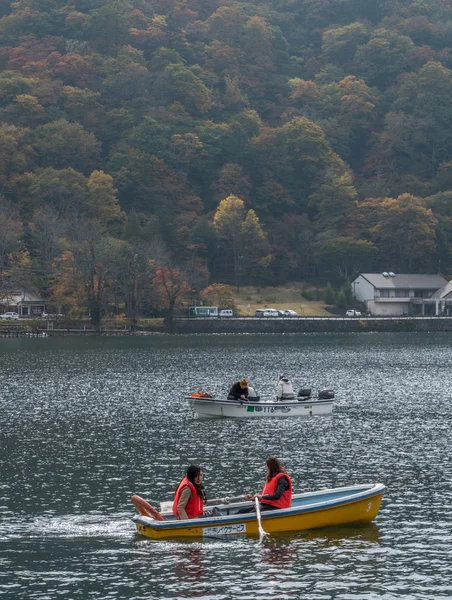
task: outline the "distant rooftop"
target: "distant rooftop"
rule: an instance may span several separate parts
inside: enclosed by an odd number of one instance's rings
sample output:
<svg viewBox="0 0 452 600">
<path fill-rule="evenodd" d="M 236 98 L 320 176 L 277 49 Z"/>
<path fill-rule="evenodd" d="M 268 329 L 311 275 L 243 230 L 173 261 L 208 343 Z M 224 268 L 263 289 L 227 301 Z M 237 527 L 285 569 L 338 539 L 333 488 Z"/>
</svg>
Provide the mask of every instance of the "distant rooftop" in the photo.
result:
<svg viewBox="0 0 452 600">
<path fill-rule="evenodd" d="M 400 274 L 396 273 L 392 276 L 388 275 L 386 276 L 381 273 L 361 273 L 360 275 L 364 278 L 377 289 L 429 289 L 427 290 L 443 288 L 448 283 L 441 275 L 435 274 Z"/>
<path fill-rule="evenodd" d="M 442 287 L 435 292 L 431 297 L 431 298 L 442 299 L 449 297 L 450 294 L 452 294 L 452 281 L 449 281 Z"/>
<path fill-rule="evenodd" d="M 44 302 L 44 300 L 34 294 L 27 292 L 18 292 L 14 291 L 9 294 L 0 294 L 0 302 L 8 302 L 12 305 L 16 305 L 21 302 Z"/>
</svg>

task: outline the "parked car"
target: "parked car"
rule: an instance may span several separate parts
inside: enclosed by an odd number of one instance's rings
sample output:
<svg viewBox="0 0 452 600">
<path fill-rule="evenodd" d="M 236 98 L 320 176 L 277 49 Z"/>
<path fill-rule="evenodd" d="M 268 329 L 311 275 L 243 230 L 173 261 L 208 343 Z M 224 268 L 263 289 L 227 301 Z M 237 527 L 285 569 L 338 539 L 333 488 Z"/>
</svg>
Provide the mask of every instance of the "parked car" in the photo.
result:
<svg viewBox="0 0 452 600">
<path fill-rule="evenodd" d="M 234 315 L 232 310 L 228 309 L 224 309 L 219 311 L 219 317 L 233 317 Z"/>
<path fill-rule="evenodd" d="M 347 310 L 345 314 L 346 316 L 351 317 L 361 317 L 361 312 L 354 310 Z"/>
<path fill-rule="evenodd" d="M 276 317 L 280 316 L 278 310 L 274 309 L 266 308 L 268 309 L 259 309 L 255 311 L 255 316 L 258 317 Z"/>
<path fill-rule="evenodd" d="M 284 310 L 276 309 L 276 310 L 278 314 L 278 316 L 285 317 L 286 315 L 286 311 Z"/>
<path fill-rule="evenodd" d="M 62 318 L 63 316 L 63 314 L 59 313 L 42 313 L 41 317 L 44 318 L 50 319 L 55 318 Z"/>
<path fill-rule="evenodd" d="M 17 320 L 20 318 L 18 313 L 16 312 L 7 312 L 5 313 L 0 315 L 0 319 L 9 320 Z"/>
<path fill-rule="evenodd" d="M 293 310 L 288 309 L 284 311 L 286 317 L 297 317 L 298 315 L 298 313 L 297 312 Z"/>
</svg>

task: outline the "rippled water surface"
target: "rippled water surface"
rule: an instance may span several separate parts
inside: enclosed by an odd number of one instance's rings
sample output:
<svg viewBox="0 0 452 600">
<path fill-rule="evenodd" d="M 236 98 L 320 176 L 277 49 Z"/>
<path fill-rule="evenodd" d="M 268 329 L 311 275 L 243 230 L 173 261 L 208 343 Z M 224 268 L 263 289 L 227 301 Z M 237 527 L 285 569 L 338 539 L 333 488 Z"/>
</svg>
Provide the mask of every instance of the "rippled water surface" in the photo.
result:
<svg viewBox="0 0 452 600">
<path fill-rule="evenodd" d="M 0 597 L 7 599 L 133 599 L 160 600 L 168 598 L 227 599 L 433 599 L 452 598 L 452 499 L 451 432 L 452 358 L 450 334 L 340 334 L 277 336 L 196 336 L 176 337 L 0 340 Z M 261 546 L 255 538 L 214 539 L 202 542 L 156 542 L 136 536 L 130 494 L 137 493 L 155 504 L 169 499 L 190 461 L 205 467 L 205 482 L 211 498 L 261 489 L 267 455 L 279 456 L 293 478 L 295 492 L 367 482 L 384 482 L 388 488 L 378 517 L 370 526 L 333 528 L 266 538 Z M 276 378 L 282 371 L 291 376 L 298 387 L 333 388 L 337 399 L 332 417 L 251 421 L 196 419 L 184 398 L 187 392 L 205 390 L 222 395 L 233 381 L 246 375 L 262 395 L 273 394 Z"/>
</svg>

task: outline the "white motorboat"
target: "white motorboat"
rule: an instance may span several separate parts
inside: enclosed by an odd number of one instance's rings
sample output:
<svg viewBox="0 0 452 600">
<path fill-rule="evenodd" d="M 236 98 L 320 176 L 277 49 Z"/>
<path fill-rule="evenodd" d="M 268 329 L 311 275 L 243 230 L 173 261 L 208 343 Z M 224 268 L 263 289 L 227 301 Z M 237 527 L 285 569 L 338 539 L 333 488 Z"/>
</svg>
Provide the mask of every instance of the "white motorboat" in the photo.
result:
<svg viewBox="0 0 452 600">
<path fill-rule="evenodd" d="M 331 414 L 333 409 L 334 392 L 330 390 L 325 390 L 318 393 L 318 397 L 306 396 L 300 396 L 290 400 L 275 401 L 271 400 L 252 399 L 238 400 L 222 399 L 200 394 L 194 394 L 187 397 L 190 404 L 199 417 L 250 418 L 279 417 L 306 417 Z"/>
</svg>

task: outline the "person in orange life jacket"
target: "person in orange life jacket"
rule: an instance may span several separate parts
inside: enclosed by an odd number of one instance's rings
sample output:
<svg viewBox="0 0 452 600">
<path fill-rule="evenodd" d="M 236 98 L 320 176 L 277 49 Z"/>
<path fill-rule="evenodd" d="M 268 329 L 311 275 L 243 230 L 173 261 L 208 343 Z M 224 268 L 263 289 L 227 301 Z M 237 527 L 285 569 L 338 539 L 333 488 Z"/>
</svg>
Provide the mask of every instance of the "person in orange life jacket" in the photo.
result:
<svg viewBox="0 0 452 600">
<path fill-rule="evenodd" d="M 202 483 L 203 477 L 202 469 L 198 466 L 194 465 L 190 465 L 187 469 L 186 475 L 177 487 L 172 509 L 174 514 L 180 519 L 188 519 L 200 517 L 203 514 L 204 504 L 207 500 L 205 489 Z"/>
<path fill-rule="evenodd" d="M 253 500 L 258 497 L 261 511 L 266 511 L 285 508 L 290 508 L 292 501 L 292 482 L 287 472 L 277 458 L 273 457 L 269 457 L 266 462 L 266 480 L 261 494 L 246 495 L 245 498 Z M 255 506 L 239 510 L 237 514 L 255 511 Z"/>
</svg>

